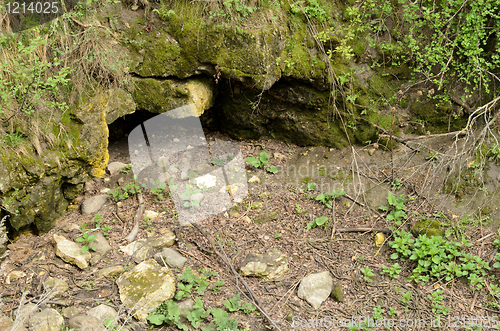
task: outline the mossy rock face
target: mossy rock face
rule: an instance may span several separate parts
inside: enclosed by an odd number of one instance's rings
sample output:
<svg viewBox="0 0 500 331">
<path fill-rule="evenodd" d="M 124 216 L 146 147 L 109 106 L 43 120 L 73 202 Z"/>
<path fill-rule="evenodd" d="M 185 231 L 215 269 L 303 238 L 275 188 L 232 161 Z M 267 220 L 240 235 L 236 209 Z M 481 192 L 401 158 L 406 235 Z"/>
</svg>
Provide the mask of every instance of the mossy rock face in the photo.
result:
<svg viewBox="0 0 500 331">
<path fill-rule="evenodd" d="M 453 193 L 457 199 L 462 199 L 467 196 L 473 196 L 477 190 L 482 187 L 482 183 L 478 176 L 475 175 L 473 169 L 465 169 L 458 175 L 453 175 L 448 177 L 445 182 L 443 187 L 443 191 L 448 194 Z"/>
<path fill-rule="evenodd" d="M 12 211 L 18 210 L 18 214 L 11 217 L 10 222 L 13 228 L 18 230 L 33 223 L 40 232 L 47 232 L 54 227 L 57 222 L 63 215 L 68 205 L 67 201 L 64 197 L 61 187 L 61 177 L 44 177 L 35 185 L 30 188 L 29 193 L 22 189 L 13 195 L 18 197 L 14 199 L 8 209 Z"/>
<path fill-rule="evenodd" d="M 454 109 L 450 101 L 444 101 L 438 102 L 427 95 L 429 91 L 421 90 L 411 94 L 410 98 L 411 102 L 410 107 L 410 111 L 414 121 L 424 123 L 426 129 L 431 133 L 442 133 L 450 131 L 457 131 L 465 127 L 466 122 L 466 118 L 459 118 L 455 119 L 453 115 Z"/>
<path fill-rule="evenodd" d="M 328 104 L 328 92 L 321 92 L 307 85 L 297 84 L 278 83 L 260 98 L 257 93 L 246 90 L 240 85 L 233 86 L 233 94 L 221 93 L 216 103 L 216 107 L 221 110 L 222 119 L 220 129 L 237 138 L 248 139 L 257 139 L 268 134 L 272 131 L 277 139 L 288 141 L 301 146 L 314 145 L 319 145 L 342 148 L 348 145 L 346 135 L 339 121 L 332 121 L 333 110 Z M 223 85 L 221 89 L 230 88 Z"/>
<path fill-rule="evenodd" d="M 149 78 L 144 79 L 135 79 L 135 83 L 136 87 L 134 93 L 134 98 L 139 107 L 153 113 L 163 113 L 171 110 L 177 108 L 191 104 L 194 104 L 196 108 L 196 116 L 200 116 L 204 111 L 212 106 L 214 102 L 215 92 L 213 79 L 205 78 L 197 78 L 184 80 L 172 79 L 160 80 Z"/>
<path fill-rule="evenodd" d="M 413 226 L 411 231 L 414 236 L 417 237 L 420 235 L 424 235 L 430 238 L 430 237 L 435 236 L 439 236 L 443 237 L 444 235 L 444 230 L 442 230 L 440 221 L 438 219 L 432 218 L 434 219 L 423 219 L 415 223 L 415 225 Z"/>
</svg>

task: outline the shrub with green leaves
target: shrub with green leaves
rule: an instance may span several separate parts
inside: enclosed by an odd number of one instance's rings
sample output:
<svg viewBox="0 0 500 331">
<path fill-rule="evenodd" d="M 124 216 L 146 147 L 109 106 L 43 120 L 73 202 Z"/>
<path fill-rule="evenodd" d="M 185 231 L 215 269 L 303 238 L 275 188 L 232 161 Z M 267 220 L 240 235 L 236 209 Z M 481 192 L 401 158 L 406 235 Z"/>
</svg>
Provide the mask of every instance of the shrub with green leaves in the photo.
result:
<svg viewBox="0 0 500 331">
<path fill-rule="evenodd" d="M 261 169 L 269 165 L 269 157 L 267 152 L 264 151 L 260 153 L 260 158 L 254 157 L 248 157 L 244 160 L 248 163 L 254 167 L 257 168 Z M 277 168 L 274 166 L 270 166 L 266 168 L 267 172 L 275 174 L 278 172 Z"/>
<path fill-rule="evenodd" d="M 482 261 L 480 257 L 462 251 L 463 246 L 467 247 L 472 245 L 464 239 L 460 242 L 450 241 L 444 239 L 440 236 L 433 236 L 429 238 L 423 234 L 415 239 L 411 233 L 402 230 L 393 232 L 394 240 L 389 242 L 388 246 L 396 251 L 391 255 L 391 259 L 399 259 L 403 261 L 414 261 L 414 266 L 410 279 L 414 280 L 418 282 L 426 283 L 432 278 L 442 279 L 447 282 L 457 277 L 463 277 L 467 278 L 473 287 L 479 289 L 484 286 L 484 282 L 483 278 L 486 274 L 486 270 L 490 269 L 487 262 Z"/>
<path fill-rule="evenodd" d="M 380 210 L 388 212 L 387 216 L 387 220 L 392 221 L 398 226 L 402 224 L 402 220 L 407 218 L 406 212 L 407 208 L 404 203 L 405 199 L 404 193 L 400 195 L 396 198 L 390 191 L 388 194 L 388 199 L 389 207 L 383 205 L 379 207 Z"/>
<path fill-rule="evenodd" d="M 316 227 L 319 226 L 323 225 L 330 219 L 326 216 L 321 216 L 323 217 L 319 217 L 307 224 L 307 229 L 311 229 Z"/>
<path fill-rule="evenodd" d="M 315 200 L 318 201 L 323 204 L 328 208 L 333 208 L 333 203 L 334 199 L 336 199 L 346 194 L 345 190 L 339 189 L 338 190 L 334 190 L 333 189 L 331 193 L 318 194 L 320 195 L 316 196 Z"/>
<path fill-rule="evenodd" d="M 158 325 L 166 324 L 169 325 L 175 325 L 178 329 L 187 331 L 190 329 L 188 323 L 195 329 L 201 329 L 201 331 L 239 331 L 237 319 L 231 317 L 228 312 L 220 308 L 216 308 L 205 310 L 202 300 L 200 296 L 196 296 L 192 311 L 186 312 L 187 324 L 180 319 L 180 309 L 176 301 L 172 300 L 167 301 L 161 304 L 155 311 L 148 315 L 147 319 L 151 324 Z M 185 297 L 189 297 L 196 294 L 203 295 L 209 284 L 208 279 L 213 276 L 217 276 L 217 273 L 205 268 L 195 272 L 188 266 L 179 278 L 180 282 L 177 284 L 178 290 L 175 296 L 175 300 L 179 300 Z M 257 307 L 247 302 L 242 302 L 239 295 L 235 295 L 221 302 L 227 309 L 230 312 L 242 311 L 247 314 L 255 311 Z M 212 290 L 216 291 L 223 285 L 224 280 L 215 282 Z"/>
</svg>

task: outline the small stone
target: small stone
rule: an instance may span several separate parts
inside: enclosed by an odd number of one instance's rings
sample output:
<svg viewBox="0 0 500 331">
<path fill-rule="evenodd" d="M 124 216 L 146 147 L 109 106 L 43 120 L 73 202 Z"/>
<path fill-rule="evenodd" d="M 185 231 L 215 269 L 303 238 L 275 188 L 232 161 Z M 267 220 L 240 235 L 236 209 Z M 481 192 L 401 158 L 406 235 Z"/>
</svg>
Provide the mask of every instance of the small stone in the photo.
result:
<svg viewBox="0 0 500 331">
<path fill-rule="evenodd" d="M 69 223 L 71 224 L 67 224 L 63 229 L 63 231 L 68 232 L 73 232 L 80 231 L 80 227 L 77 224 L 73 223 Z"/>
<path fill-rule="evenodd" d="M 254 176 L 251 177 L 248 181 L 248 183 L 251 183 L 260 184 L 260 179 L 259 177 L 254 175 Z"/>
<path fill-rule="evenodd" d="M 110 162 L 107 168 L 111 176 L 113 176 L 118 173 L 123 169 L 127 167 L 128 165 L 124 163 L 120 162 Z"/>
<path fill-rule="evenodd" d="M 183 319 L 187 319 L 187 313 L 193 311 L 193 307 L 195 303 L 192 299 L 188 299 L 178 303 L 178 305 L 180 312 L 179 316 Z"/>
<path fill-rule="evenodd" d="M 288 270 L 288 262 L 287 257 L 279 252 L 279 251 L 275 249 L 265 254 L 254 254 L 252 253 L 247 255 L 241 265 L 240 272 L 243 276 L 265 277 L 270 280 L 272 279 L 276 279 L 284 275 Z"/>
<path fill-rule="evenodd" d="M 106 305 L 102 304 L 90 309 L 87 313 L 87 315 L 94 317 L 101 323 L 104 324 L 104 321 L 108 318 L 112 318 L 113 320 L 117 317 L 117 313 L 116 310 L 111 307 L 110 307 Z"/>
<path fill-rule="evenodd" d="M 199 188 L 207 188 L 214 187 L 216 184 L 216 180 L 217 180 L 216 176 L 210 175 L 211 174 L 206 174 L 206 175 L 199 177 L 195 178 L 194 180 L 196 184 Z"/>
<path fill-rule="evenodd" d="M 376 234 L 374 238 L 375 245 L 378 247 L 381 247 L 383 244 L 385 240 L 385 237 L 383 233 L 381 232 L 380 232 Z"/>
<path fill-rule="evenodd" d="M 163 169 L 164 168 L 168 168 L 170 165 L 167 157 L 163 156 L 159 158 L 156 163 L 158 167 Z"/>
<path fill-rule="evenodd" d="M 103 257 L 108 254 L 111 250 L 112 248 L 109 244 L 107 240 L 104 236 L 100 231 L 96 231 L 98 232 L 95 232 L 95 240 L 89 244 L 93 247 L 94 247 L 94 251 Z"/>
<path fill-rule="evenodd" d="M 61 310 L 61 314 L 64 318 L 68 318 L 69 319 L 74 316 L 80 314 L 80 310 L 78 308 L 74 307 L 66 307 Z"/>
<path fill-rule="evenodd" d="M 144 213 L 144 217 L 148 217 L 150 221 L 151 220 L 152 220 L 158 217 L 159 215 L 159 213 L 153 211 L 147 210 Z"/>
<path fill-rule="evenodd" d="M 273 154 L 274 155 L 272 156 L 278 160 L 282 160 L 286 159 L 286 156 L 280 153 L 277 152 Z"/>
<path fill-rule="evenodd" d="M 189 145 L 185 148 L 188 150 L 195 148 L 194 147 L 190 145 Z"/>
<path fill-rule="evenodd" d="M 77 330 L 85 331 L 89 330 L 96 331 L 106 330 L 104 326 L 99 327 L 100 323 L 99 320 L 92 316 L 88 316 L 87 314 L 79 314 L 74 316 L 69 319 L 68 326 Z"/>
<path fill-rule="evenodd" d="M 56 243 L 56 255 L 60 257 L 66 262 L 77 265 L 80 268 L 84 270 L 88 268 L 88 261 L 90 260 L 91 256 L 89 252 L 82 253 L 80 246 L 74 242 L 69 240 L 62 236 L 54 234 L 54 240 Z"/>
<path fill-rule="evenodd" d="M 86 215 L 87 214 L 94 214 L 98 212 L 106 202 L 108 198 L 108 195 L 104 194 L 95 196 L 89 198 L 84 201 L 81 208 L 82 210 L 82 214 Z"/>
<path fill-rule="evenodd" d="M 51 297 L 64 293 L 68 291 L 69 287 L 66 281 L 56 278 L 50 277 L 46 279 L 44 283 L 45 291 L 50 293 Z"/>
<path fill-rule="evenodd" d="M 173 141 L 176 142 L 180 142 L 180 140 L 178 138 L 174 138 Z"/>
<path fill-rule="evenodd" d="M 333 288 L 333 289 L 330 295 L 332 298 L 339 302 L 344 302 L 344 291 L 342 285 L 338 284 Z"/>
<path fill-rule="evenodd" d="M 104 268 L 99 271 L 97 275 L 99 276 L 97 277 L 110 277 L 117 276 L 122 272 L 123 268 L 123 266 L 119 265 L 115 266 L 113 266 Z"/>
<path fill-rule="evenodd" d="M 298 297 L 307 301 L 316 309 L 320 308 L 321 303 L 325 301 L 332 292 L 333 283 L 333 279 L 328 271 L 324 271 L 324 272 L 312 274 L 302 279 L 298 291 Z"/>
<path fill-rule="evenodd" d="M 174 297 L 176 289 L 176 280 L 171 270 L 161 266 L 153 259 L 149 259 L 126 271 L 116 282 L 118 286 L 120 295 L 120 299 L 123 304 L 129 311 L 129 313 L 140 321 L 145 321 L 149 313 L 157 308 L 162 303 L 169 300 Z"/>
<path fill-rule="evenodd" d="M 177 268 L 182 269 L 187 260 L 185 257 L 175 250 L 173 249 L 168 248 L 164 248 L 162 251 L 154 255 L 155 260 L 161 265 L 163 265 L 163 259 L 167 265 L 172 268 Z"/>
<path fill-rule="evenodd" d="M 367 151 L 370 156 L 372 156 L 376 151 L 376 149 L 374 148 L 368 148 Z"/>
<path fill-rule="evenodd" d="M 104 188 L 100 190 L 100 193 L 105 194 L 106 194 L 110 191 L 112 191 L 108 188 Z"/>
<path fill-rule="evenodd" d="M 5 283 L 9 285 L 12 282 L 14 282 L 21 278 L 25 277 L 26 275 L 24 272 L 17 270 L 10 272 L 7 276 L 5 280 Z"/>
<path fill-rule="evenodd" d="M 55 309 L 51 308 L 46 308 L 40 312 L 32 315 L 29 320 L 29 330 L 46 331 L 58 331 L 63 329 L 64 323 L 64 319 Z"/>
</svg>

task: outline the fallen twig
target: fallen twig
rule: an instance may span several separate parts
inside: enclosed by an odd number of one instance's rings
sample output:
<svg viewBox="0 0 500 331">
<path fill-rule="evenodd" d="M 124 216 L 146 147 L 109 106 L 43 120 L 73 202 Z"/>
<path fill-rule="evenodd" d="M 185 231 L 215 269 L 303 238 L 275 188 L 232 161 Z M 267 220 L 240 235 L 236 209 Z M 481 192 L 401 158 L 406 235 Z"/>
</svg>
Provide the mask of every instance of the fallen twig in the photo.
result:
<svg viewBox="0 0 500 331">
<path fill-rule="evenodd" d="M 361 227 L 357 227 L 355 228 L 345 228 L 335 229 L 335 232 L 373 232 L 392 233 L 392 230 L 391 230 L 387 228 L 379 228 Z"/>
<path fill-rule="evenodd" d="M 134 222 L 135 222 L 134 226 L 129 234 L 126 238 L 130 243 L 134 240 L 138 233 L 139 227 L 139 223 L 143 216 L 145 210 L 145 206 L 144 199 L 141 193 L 139 193 L 138 196 L 139 205 L 138 209 L 134 218 Z"/>
</svg>

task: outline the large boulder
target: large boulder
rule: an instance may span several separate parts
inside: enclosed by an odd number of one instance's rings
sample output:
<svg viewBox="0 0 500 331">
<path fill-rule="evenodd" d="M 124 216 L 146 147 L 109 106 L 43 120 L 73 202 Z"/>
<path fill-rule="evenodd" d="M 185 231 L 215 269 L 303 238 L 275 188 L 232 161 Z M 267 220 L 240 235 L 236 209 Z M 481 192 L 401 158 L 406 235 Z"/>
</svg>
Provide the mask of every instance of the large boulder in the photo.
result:
<svg viewBox="0 0 500 331">
<path fill-rule="evenodd" d="M 120 300 L 133 316 L 141 321 L 145 321 L 149 312 L 157 308 L 160 304 L 173 298 L 176 288 L 176 280 L 171 270 L 161 266 L 153 259 L 149 259 L 128 270 L 119 277 L 116 282 L 118 286 L 120 294 Z"/>
</svg>

